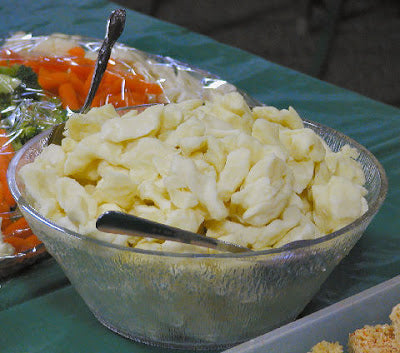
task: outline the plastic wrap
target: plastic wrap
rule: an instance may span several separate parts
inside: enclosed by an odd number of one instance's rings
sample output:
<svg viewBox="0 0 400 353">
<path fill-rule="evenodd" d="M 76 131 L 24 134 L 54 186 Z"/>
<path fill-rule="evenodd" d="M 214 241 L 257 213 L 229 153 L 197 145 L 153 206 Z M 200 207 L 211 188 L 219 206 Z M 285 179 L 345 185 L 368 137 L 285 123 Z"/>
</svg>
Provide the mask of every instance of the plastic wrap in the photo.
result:
<svg viewBox="0 0 400 353">
<path fill-rule="evenodd" d="M 0 91 L 3 86 L 0 104 L 0 154 L 3 160 L 1 172 L 3 194 L 9 192 L 6 182 L 6 170 L 14 152 L 32 137 L 56 124 L 65 121 L 70 113 L 82 106 L 89 88 L 97 54 L 102 42 L 98 39 L 54 34 L 47 36 L 35 36 L 23 32 L 15 34 L 3 41 L 0 53 L 0 73 L 4 75 L 9 74 L 9 78 L 0 75 Z M 138 104 L 179 102 L 189 99 L 201 98 L 206 100 L 212 91 L 227 92 L 237 90 L 234 86 L 212 74 L 170 58 L 151 54 L 117 43 L 114 47 L 107 69 L 91 107 L 112 103 L 117 109 Z M 10 201 L 0 211 L 3 222 L 2 230 L 4 234 L 0 240 L 0 246 L 9 250 L 0 252 L 0 276 L 6 276 L 42 257 L 46 252 L 43 245 L 36 237 L 28 239 L 30 230 L 24 228 L 16 229 L 13 234 L 5 230 L 11 220 L 17 220 L 22 217 L 14 202 Z M 21 79 L 14 77 L 21 66 L 27 78 Z M 14 251 L 10 254 L 10 248 L 2 242 L 14 244 Z M 248 103 L 260 104 L 247 96 Z"/>
<path fill-rule="evenodd" d="M 205 98 L 210 90 L 229 91 L 235 90 L 234 86 L 209 73 L 170 58 L 146 53 L 136 49 L 118 43 L 114 46 L 107 69 L 92 105 L 96 106 L 111 103 L 117 107 L 156 102 L 178 102 L 193 98 Z M 47 36 L 35 37 L 29 34 L 17 33 L 5 41 L 0 60 L 28 64 L 38 75 L 38 80 L 41 87 L 59 97 L 56 84 L 66 82 L 71 84 L 77 93 L 79 104 L 83 102 L 89 87 L 96 57 L 102 41 L 95 39 L 57 34 Z M 64 108 L 67 103 L 63 101 Z"/>
</svg>

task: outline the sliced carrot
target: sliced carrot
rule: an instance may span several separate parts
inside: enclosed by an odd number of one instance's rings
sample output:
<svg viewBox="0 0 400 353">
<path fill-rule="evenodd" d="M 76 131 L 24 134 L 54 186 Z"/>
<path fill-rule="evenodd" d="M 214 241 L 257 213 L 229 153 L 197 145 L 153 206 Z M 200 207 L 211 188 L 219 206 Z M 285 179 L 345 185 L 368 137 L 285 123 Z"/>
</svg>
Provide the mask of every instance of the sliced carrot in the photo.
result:
<svg viewBox="0 0 400 353">
<path fill-rule="evenodd" d="M 7 133 L 5 129 L 1 128 L 0 129 L 0 139 L 1 137 L 0 143 L 4 142 L 2 141 L 6 142 L 8 140 L 7 135 Z"/>
<path fill-rule="evenodd" d="M 14 247 L 15 251 L 15 253 L 19 253 L 27 251 L 37 246 L 41 243 L 39 239 L 33 234 L 25 238 L 21 238 L 17 236 L 10 236 L 4 239 L 4 242 L 6 242 L 10 244 Z"/>
<path fill-rule="evenodd" d="M 51 70 L 58 71 L 66 71 L 69 69 L 70 65 L 70 60 L 68 59 L 63 58 L 59 57 L 40 57 L 35 60 L 35 62 L 40 64 L 40 66 L 47 69 L 48 70 L 53 71 Z M 30 66 L 28 61 L 26 65 Z"/>
<path fill-rule="evenodd" d="M 162 88 L 159 84 L 155 83 L 147 83 L 146 90 L 144 91 L 148 94 L 150 94 L 159 95 L 163 93 L 163 89 Z"/>
<path fill-rule="evenodd" d="M 0 56 L 7 58 L 21 58 L 20 54 L 10 49 L 6 48 L 5 48 L 0 51 Z"/>
<path fill-rule="evenodd" d="M 31 229 L 29 228 L 25 228 L 23 229 L 18 229 L 16 230 L 10 235 L 9 236 L 16 236 L 23 239 L 27 238 L 33 234 Z M 12 224 L 12 223 L 8 225 L 7 228 L 11 226 Z M 7 238 L 8 236 L 4 236 L 4 238 Z"/>
<path fill-rule="evenodd" d="M 4 200 L 10 207 L 14 207 L 16 203 L 9 189 L 7 181 L 7 175 L 6 177 L 9 161 L 8 157 L 7 157 L 0 155 L 0 186 L 2 189 Z"/>
<path fill-rule="evenodd" d="M 130 105 L 145 104 L 149 102 L 148 100 L 148 96 L 146 94 L 135 92 L 129 92 L 129 98 L 128 105 Z"/>
<path fill-rule="evenodd" d="M 40 68 L 39 73 L 38 81 L 42 88 L 50 91 L 56 89 L 62 84 L 69 82 L 69 76 L 67 72 L 63 72 L 59 71 L 51 72 L 45 69 Z"/>
<path fill-rule="evenodd" d="M 12 236 L 4 238 L 4 242 L 8 243 L 14 247 L 15 251 L 15 253 L 20 253 L 26 251 L 30 249 L 30 245 L 26 243 L 25 239 L 17 237 L 18 236 Z"/>
<path fill-rule="evenodd" d="M 13 149 L 6 135 L 6 131 L 4 129 L 0 129 L 0 189 L 1 187 L 0 196 L 0 203 L 5 202 L 8 206 L 8 212 L 11 207 L 15 206 L 15 201 L 11 194 L 8 186 L 7 177 L 7 172 L 8 166 L 13 154 Z M 4 212 L 3 208 L 0 208 L 1 212 Z"/>
<path fill-rule="evenodd" d="M 51 90 L 57 88 L 57 85 L 53 80 L 51 76 L 51 72 L 45 68 L 43 67 L 41 67 L 38 72 L 38 82 L 41 87 L 46 90 Z"/>
<path fill-rule="evenodd" d="M 25 218 L 22 217 L 17 220 L 13 222 L 7 227 L 3 230 L 3 233 L 4 237 L 13 236 L 16 231 L 21 230 L 27 229 L 30 227 L 29 226 Z"/>
<path fill-rule="evenodd" d="M 85 81 L 86 81 L 87 77 L 92 74 L 93 70 L 94 64 L 89 66 L 82 66 L 78 64 L 79 65 L 71 65 L 69 71 L 72 72 L 77 75 L 80 80 Z"/>
<path fill-rule="evenodd" d="M 0 211 L 1 225 L 1 231 L 3 231 L 7 226 L 13 222 L 13 217 L 15 217 L 15 212 L 14 212 L 10 210 L 10 206 L 2 199 L 2 200 L 0 203 L 0 207 L 1 213 Z"/>
<path fill-rule="evenodd" d="M 0 218 L 6 218 L 6 213 L 10 211 L 10 206 L 6 203 L 4 199 L 3 189 L 0 185 Z M 2 224 L 2 228 L 4 226 L 3 222 Z"/>
<path fill-rule="evenodd" d="M 60 97 L 63 103 L 63 107 L 65 108 L 68 106 L 70 109 L 75 110 L 79 109 L 80 107 L 79 101 L 75 90 L 72 84 L 68 82 L 67 82 L 60 85 L 58 91 Z"/>
<path fill-rule="evenodd" d="M 12 221 L 10 217 L 4 215 L 0 215 L 0 216 L 2 219 L 2 224 L 1 222 L 2 227 L 0 228 L 4 229 L 5 228 L 12 223 Z"/>
<path fill-rule="evenodd" d="M 1 181 L 1 186 L 3 189 L 4 195 L 4 199 L 6 203 L 10 206 L 10 208 L 14 207 L 16 204 L 15 199 L 13 198 L 11 193 L 6 182 Z"/>
<path fill-rule="evenodd" d="M 118 77 L 114 77 L 114 79 L 110 82 L 108 87 L 109 87 L 110 92 L 118 94 L 120 94 L 125 91 L 125 82 L 123 78 Z"/>
<path fill-rule="evenodd" d="M 33 234 L 31 235 L 25 239 L 26 245 L 30 247 L 28 248 L 31 249 L 41 244 L 41 242 L 37 237 L 37 236 Z"/>
<path fill-rule="evenodd" d="M 95 65 L 95 61 L 82 57 L 76 57 L 78 58 L 74 58 L 73 62 L 72 62 L 69 70 L 70 72 L 74 72 L 82 81 L 87 81 L 85 80 L 89 77 L 87 76 L 92 76 L 94 69 Z"/>
<path fill-rule="evenodd" d="M 89 91 L 91 83 L 94 70 L 94 68 L 93 67 L 87 76 L 86 79 L 84 83 L 84 90 L 86 96 Z"/>
<path fill-rule="evenodd" d="M 116 107 L 118 107 L 127 106 L 122 98 L 120 93 L 118 94 L 111 94 L 107 96 L 107 103 L 112 104 Z"/>
<path fill-rule="evenodd" d="M 68 50 L 68 54 L 72 56 L 80 57 L 84 57 L 85 55 L 85 51 L 82 47 L 76 46 L 78 47 L 74 47 Z"/>
<path fill-rule="evenodd" d="M 2 185 L 0 183 L 0 213 L 7 212 L 9 211 L 9 205 L 5 202 L 4 197 L 4 193 Z"/>
<path fill-rule="evenodd" d="M 0 64 L 2 66 L 9 66 L 19 63 L 19 64 L 23 62 L 23 58 L 17 53 L 11 50 L 6 48 L 6 49 L 1 50 L 0 55 L 1 59 Z"/>
<path fill-rule="evenodd" d="M 95 64 L 94 60 L 85 57 L 85 49 L 79 46 L 70 49 L 67 56 L 63 57 L 33 56 L 35 57 L 22 58 L 12 52 L 4 51 L 3 56 L 0 55 L 0 60 L 7 60 L 8 63 L 11 59 L 23 60 L 24 64 L 31 67 L 38 75 L 38 80 L 41 87 L 45 90 L 57 95 L 61 98 L 64 108 L 68 106 L 72 109 L 78 109 L 83 103 L 88 93 L 91 82 Z M 109 62 L 105 73 L 92 106 L 100 106 L 109 101 L 117 107 L 138 104 L 149 103 L 149 96 L 162 94 L 163 90 L 159 84 L 155 83 L 147 82 L 143 76 L 133 71 L 133 69 L 123 62 L 112 58 Z"/>
<path fill-rule="evenodd" d="M 124 78 L 115 73 L 112 72 L 107 70 L 104 75 L 103 79 L 102 80 L 102 85 L 103 83 L 105 87 L 107 87 L 110 92 L 115 93 L 120 93 L 123 91 L 124 87 Z"/>
<path fill-rule="evenodd" d="M 78 98 L 83 98 L 83 100 L 86 96 L 86 94 L 84 86 L 84 81 L 81 80 L 78 76 L 78 75 L 73 72 L 70 72 L 69 74 L 69 78 L 70 82 L 74 88 L 74 89 L 78 95 Z"/>
<path fill-rule="evenodd" d="M 144 92 L 146 88 L 145 84 L 144 86 L 144 81 L 141 80 L 135 77 L 125 77 L 125 87 L 133 91 L 142 92 Z"/>
<path fill-rule="evenodd" d="M 6 59 L 0 60 L 0 65 L 3 66 L 11 66 L 15 64 L 21 64 L 23 63 L 23 59 L 19 59 L 9 58 L 11 59 Z"/>
<path fill-rule="evenodd" d="M 97 93 L 94 98 L 92 102 L 91 107 L 99 107 L 105 104 L 106 98 L 102 93 Z"/>
<path fill-rule="evenodd" d="M 136 72 L 130 67 L 125 64 L 122 63 L 117 61 L 117 63 L 116 67 L 113 68 L 112 71 L 120 76 L 127 77 L 135 77 L 143 81 L 146 81 L 145 77 L 141 74 L 137 72 Z"/>
<path fill-rule="evenodd" d="M 11 142 L 8 142 L 1 147 L 0 148 L 0 155 L 1 155 L 6 158 L 7 158 L 10 162 L 13 157 L 15 153 L 13 148 Z"/>
<path fill-rule="evenodd" d="M 155 83 L 151 83 L 141 80 L 136 77 L 125 77 L 125 86 L 129 89 L 136 92 L 143 92 L 151 94 L 160 94 L 163 92 L 161 86 Z"/>
<path fill-rule="evenodd" d="M 77 57 L 79 58 L 75 58 L 74 61 L 75 64 L 84 67 L 90 67 L 90 68 L 94 67 L 95 61 L 91 59 L 83 57 Z"/>
<path fill-rule="evenodd" d="M 55 72 L 50 73 L 50 76 L 55 84 L 59 85 L 58 86 L 64 83 L 69 82 L 70 78 L 68 73 L 66 72 L 57 71 Z"/>
</svg>

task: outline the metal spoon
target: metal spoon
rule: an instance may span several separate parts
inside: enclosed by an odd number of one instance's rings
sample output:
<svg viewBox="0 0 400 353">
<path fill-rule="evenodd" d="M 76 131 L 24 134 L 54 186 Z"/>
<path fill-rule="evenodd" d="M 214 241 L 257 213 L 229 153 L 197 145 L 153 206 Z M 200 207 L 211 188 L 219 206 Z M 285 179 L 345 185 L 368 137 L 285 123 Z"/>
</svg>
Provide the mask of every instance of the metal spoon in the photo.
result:
<svg viewBox="0 0 400 353">
<path fill-rule="evenodd" d="M 84 104 L 78 112 L 84 114 L 89 110 L 107 66 L 113 46 L 122 33 L 125 25 L 126 13 L 125 9 L 117 9 L 112 12 L 107 22 L 106 33 L 96 61 L 95 68 L 89 91 Z M 65 122 L 53 127 L 48 140 L 47 145 L 54 144 L 60 145 L 63 137 L 63 133 L 65 126 Z"/>
<path fill-rule="evenodd" d="M 188 231 L 162 224 L 121 212 L 109 211 L 98 217 L 96 224 L 97 229 L 104 232 L 129 235 L 134 236 L 141 236 L 164 240 L 169 240 L 194 245 L 210 248 L 225 252 L 239 253 L 246 252 L 251 252 L 251 250 L 245 247 L 223 241 Z"/>
</svg>

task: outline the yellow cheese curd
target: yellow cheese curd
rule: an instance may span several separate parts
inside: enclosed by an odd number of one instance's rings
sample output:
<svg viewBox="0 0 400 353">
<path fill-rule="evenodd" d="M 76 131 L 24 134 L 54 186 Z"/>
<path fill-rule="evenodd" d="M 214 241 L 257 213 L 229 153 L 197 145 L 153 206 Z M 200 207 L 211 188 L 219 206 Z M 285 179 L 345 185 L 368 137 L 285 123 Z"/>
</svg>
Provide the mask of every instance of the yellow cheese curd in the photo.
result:
<svg viewBox="0 0 400 353">
<path fill-rule="evenodd" d="M 27 194 L 39 212 L 56 223 L 72 230 L 114 243 L 144 249 L 179 252 L 211 252 L 212 250 L 168 241 L 103 233 L 95 229 L 96 218 L 105 211 L 112 210 L 122 211 L 155 221 L 239 244 L 257 250 L 278 247 L 299 239 L 312 239 L 336 230 L 358 218 L 367 210 L 364 174 L 358 162 L 356 151 L 347 146 L 335 153 L 310 129 L 304 127 L 301 119 L 293 108 L 281 110 L 266 106 L 250 108 L 238 92 L 222 95 L 215 95 L 208 101 L 190 100 L 174 104 L 153 106 L 140 113 L 132 111 L 120 117 L 111 105 L 93 109 L 86 115 L 75 114 L 67 121 L 65 136 L 61 146 L 52 145 L 45 148 L 34 162 L 23 167 L 20 172 Z"/>
</svg>

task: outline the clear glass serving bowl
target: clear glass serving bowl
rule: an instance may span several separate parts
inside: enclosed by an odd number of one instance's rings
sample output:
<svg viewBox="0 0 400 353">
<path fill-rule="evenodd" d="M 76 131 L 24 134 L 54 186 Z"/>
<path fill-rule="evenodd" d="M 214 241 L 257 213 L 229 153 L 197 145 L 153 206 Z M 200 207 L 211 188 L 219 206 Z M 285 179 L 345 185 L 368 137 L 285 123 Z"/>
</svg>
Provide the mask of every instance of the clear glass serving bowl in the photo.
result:
<svg viewBox="0 0 400 353">
<path fill-rule="evenodd" d="M 315 130 L 335 152 L 347 143 L 360 152 L 359 160 L 366 175 L 367 200 L 370 208 L 362 217 L 338 231 L 315 240 L 298 241 L 277 249 L 241 254 L 183 254 L 148 251 L 115 245 L 75 233 L 57 225 L 37 213 L 26 198 L 23 186 L 18 176 L 19 169 L 38 155 L 46 144 L 48 131 L 37 136 L 29 142 L 16 154 L 9 167 L 8 178 L 10 189 L 20 208 L 34 232 L 44 243 L 49 253 L 56 259 L 75 288 L 98 320 L 108 328 L 130 339 L 150 344 L 177 348 L 216 349 L 240 343 L 294 320 L 311 299 L 334 268 L 356 243 L 382 204 L 387 190 L 387 180 L 382 166 L 370 152 L 353 140 L 334 130 L 316 123 L 305 122 L 305 126 Z"/>
</svg>

